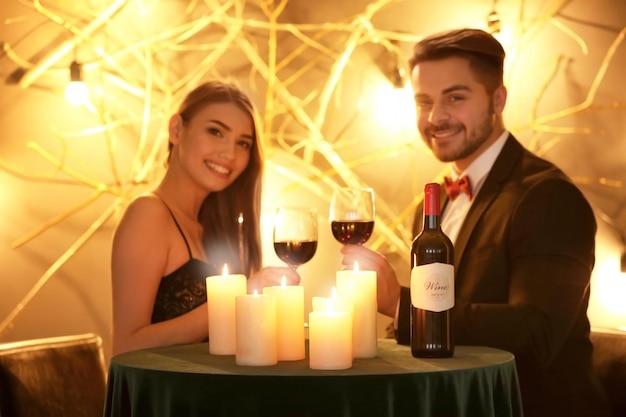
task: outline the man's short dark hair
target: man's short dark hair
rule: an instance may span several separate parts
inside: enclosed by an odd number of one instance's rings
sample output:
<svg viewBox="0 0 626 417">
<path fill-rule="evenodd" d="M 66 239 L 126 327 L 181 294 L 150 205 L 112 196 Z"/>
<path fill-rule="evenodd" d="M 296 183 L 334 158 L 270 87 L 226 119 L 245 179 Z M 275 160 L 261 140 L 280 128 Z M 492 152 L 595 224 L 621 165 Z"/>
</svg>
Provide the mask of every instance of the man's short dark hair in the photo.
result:
<svg viewBox="0 0 626 417">
<path fill-rule="evenodd" d="M 468 60 L 476 78 L 484 85 L 489 93 L 493 92 L 497 87 L 503 83 L 503 67 L 505 52 L 501 44 L 490 34 L 484 31 L 476 29 L 459 29 L 439 33 L 426 37 L 420 41 L 414 46 L 412 55 L 409 61 L 410 71 L 420 62 L 438 60 L 451 57 L 460 57 Z"/>
</svg>

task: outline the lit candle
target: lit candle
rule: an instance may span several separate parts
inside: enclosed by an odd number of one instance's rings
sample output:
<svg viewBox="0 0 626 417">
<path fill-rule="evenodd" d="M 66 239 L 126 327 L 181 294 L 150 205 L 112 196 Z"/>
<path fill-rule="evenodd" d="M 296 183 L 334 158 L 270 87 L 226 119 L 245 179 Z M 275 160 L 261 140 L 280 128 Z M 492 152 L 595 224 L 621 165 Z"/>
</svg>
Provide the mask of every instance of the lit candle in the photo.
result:
<svg viewBox="0 0 626 417">
<path fill-rule="evenodd" d="M 259 295 L 256 289 L 252 295 L 240 295 L 236 297 L 236 365 L 263 366 L 275 365 L 278 359 L 277 352 L 277 308 L 276 297 L 269 295 Z"/>
<path fill-rule="evenodd" d="M 237 220 L 238 224 L 238 238 L 239 256 L 241 264 L 242 265 L 246 264 L 245 263 L 244 261 L 246 257 L 246 253 L 245 249 L 244 240 L 243 228 L 244 220 L 243 214 L 244 213 L 240 212 Z"/>
<path fill-rule="evenodd" d="M 353 319 L 353 354 L 355 358 L 371 358 L 377 356 L 377 306 L 376 281 L 377 277 L 375 271 L 360 271 L 358 268 L 358 263 L 355 262 L 354 270 L 347 270 L 337 271 L 336 276 L 337 295 L 341 298 L 351 298 L 354 304 Z"/>
<path fill-rule="evenodd" d="M 348 312 L 353 315 L 354 311 L 354 304 L 352 300 L 347 298 L 339 298 L 337 295 L 337 290 L 333 286 L 330 298 L 322 297 L 318 296 L 312 297 L 312 311 L 323 311 L 328 309 L 328 304 L 329 302 L 333 311 L 339 311 Z"/>
<path fill-rule="evenodd" d="M 263 288 L 263 294 L 271 295 L 276 297 L 278 334 L 277 338 L 278 344 L 278 360 L 300 360 L 305 358 L 304 311 L 304 288 L 300 286 L 287 286 L 285 277 L 282 278 L 281 286 L 272 286 Z"/>
<path fill-rule="evenodd" d="M 332 311 L 332 305 L 329 301 L 327 310 L 323 311 L 314 311 L 309 314 L 309 365 L 310 369 L 329 370 L 349 369 L 352 365 L 352 315 L 347 312 Z"/>
<path fill-rule="evenodd" d="M 234 355 L 236 352 L 236 339 L 235 298 L 240 295 L 245 295 L 247 292 L 246 276 L 239 274 L 235 274 L 229 275 L 227 265 L 224 266 L 222 275 L 210 276 L 206 278 L 208 318 L 209 350 L 210 354 L 223 355 Z"/>
</svg>

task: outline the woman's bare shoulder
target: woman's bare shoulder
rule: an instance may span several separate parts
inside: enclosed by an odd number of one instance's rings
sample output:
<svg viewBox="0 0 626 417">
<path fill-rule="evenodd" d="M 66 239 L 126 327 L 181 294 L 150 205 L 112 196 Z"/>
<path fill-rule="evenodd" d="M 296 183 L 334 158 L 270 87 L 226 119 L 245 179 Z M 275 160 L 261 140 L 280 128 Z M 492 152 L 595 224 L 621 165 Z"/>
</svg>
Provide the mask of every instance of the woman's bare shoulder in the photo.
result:
<svg viewBox="0 0 626 417">
<path fill-rule="evenodd" d="M 147 228 L 153 229 L 169 221 L 170 215 L 167 208 L 161 199 L 153 194 L 143 194 L 134 198 L 128 205 L 125 210 L 119 223 L 118 228 L 132 227 Z"/>
</svg>

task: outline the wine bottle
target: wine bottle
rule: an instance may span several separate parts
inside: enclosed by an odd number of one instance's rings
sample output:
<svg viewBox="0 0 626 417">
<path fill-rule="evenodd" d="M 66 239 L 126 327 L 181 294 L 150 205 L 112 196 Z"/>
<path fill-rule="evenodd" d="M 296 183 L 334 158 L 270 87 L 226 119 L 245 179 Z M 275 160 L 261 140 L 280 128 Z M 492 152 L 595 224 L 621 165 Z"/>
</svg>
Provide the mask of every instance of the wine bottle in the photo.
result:
<svg viewBox="0 0 626 417">
<path fill-rule="evenodd" d="M 452 242 L 442 231 L 440 220 L 440 186 L 436 183 L 427 183 L 424 189 L 425 195 L 423 229 L 413 241 L 411 247 L 411 280 L 410 284 L 411 298 L 411 352 L 414 357 L 425 358 L 440 358 L 454 356 L 454 346 L 451 311 L 454 305 L 454 248 Z"/>
</svg>

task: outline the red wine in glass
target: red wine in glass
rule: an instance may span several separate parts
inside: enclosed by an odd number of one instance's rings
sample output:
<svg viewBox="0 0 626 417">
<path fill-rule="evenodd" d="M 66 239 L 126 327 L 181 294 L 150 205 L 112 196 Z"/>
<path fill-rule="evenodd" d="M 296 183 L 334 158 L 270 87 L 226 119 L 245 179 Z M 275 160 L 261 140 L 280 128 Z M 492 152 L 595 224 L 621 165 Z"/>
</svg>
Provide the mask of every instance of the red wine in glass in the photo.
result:
<svg viewBox="0 0 626 417">
<path fill-rule="evenodd" d="M 331 221 L 331 230 L 334 237 L 337 241 L 343 244 L 353 244 L 358 245 L 366 243 L 369 239 L 373 231 L 374 225 L 374 220 L 368 221 L 369 220 L 361 221 L 349 221 Z"/>
<path fill-rule="evenodd" d="M 348 187 L 339 187 L 334 190 L 330 203 L 329 216 L 333 237 L 341 244 L 347 244 L 360 245 L 366 243 L 371 236 L 374 228 L 375 214 L 374 191 L 370 188 Z"/>
<path fill-rule="evenodd" d="M 318 240 L 317 217 L 317 213 L 315 209 L 307 207 L 284 206 L 277 208 L 275 219 L 273 237 L 274 249 L 277 256 L 294 269 L 312 259 L 316 252 Z"/>
<path fill-rule="evenodd" d="M 274 242 L 274 249 L 279 259 L 283 261 L 294 268 L 311 260 L 316 253 L 317 241 L 284 241 L 282 242 Z"/>
</svg>

